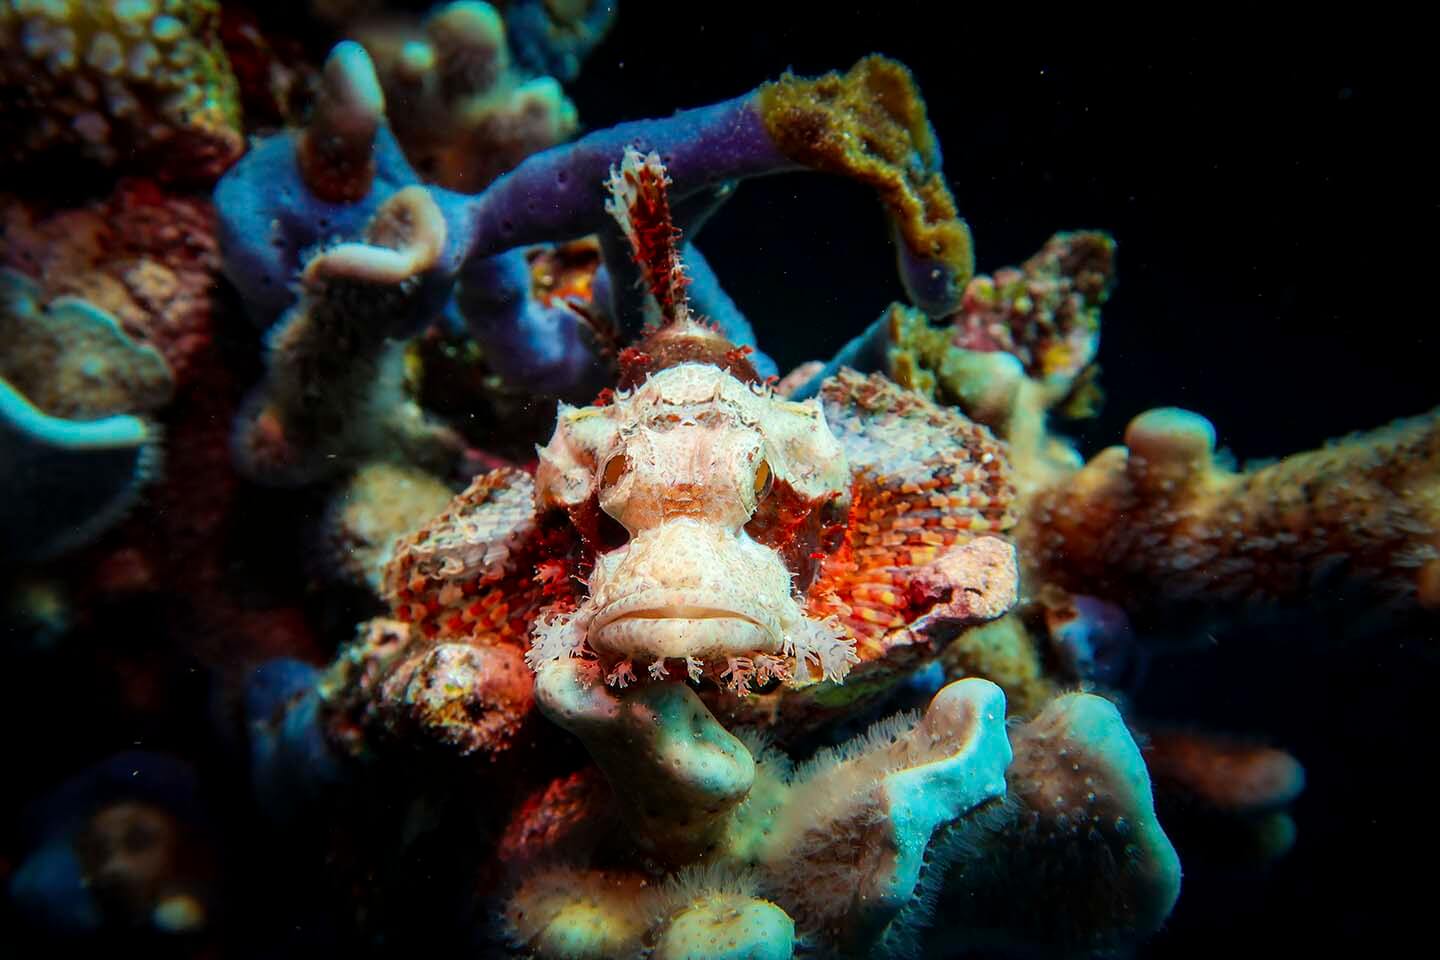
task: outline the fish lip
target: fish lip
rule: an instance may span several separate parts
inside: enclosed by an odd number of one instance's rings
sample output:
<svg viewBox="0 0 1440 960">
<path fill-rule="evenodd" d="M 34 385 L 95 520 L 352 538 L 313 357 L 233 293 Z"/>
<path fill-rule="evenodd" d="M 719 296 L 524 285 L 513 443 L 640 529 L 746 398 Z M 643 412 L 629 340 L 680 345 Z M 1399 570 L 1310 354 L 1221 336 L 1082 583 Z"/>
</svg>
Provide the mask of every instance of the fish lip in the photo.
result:
<svg viewBox="0 0 1440 960">
<path fill-rule="evenodd" d="M 779 636 L 777 625 L 751 605 L 729 597 L 717 598 L 714 593 L 699 591 L 648 590 L 626 596 L 611 602 L 597 612 L 591 624 L 591 631 L 599 631 L 616 622 L 623 620 L 681 620 L 732 619 L 752 623 L 771 636 Z"/>
</svg>

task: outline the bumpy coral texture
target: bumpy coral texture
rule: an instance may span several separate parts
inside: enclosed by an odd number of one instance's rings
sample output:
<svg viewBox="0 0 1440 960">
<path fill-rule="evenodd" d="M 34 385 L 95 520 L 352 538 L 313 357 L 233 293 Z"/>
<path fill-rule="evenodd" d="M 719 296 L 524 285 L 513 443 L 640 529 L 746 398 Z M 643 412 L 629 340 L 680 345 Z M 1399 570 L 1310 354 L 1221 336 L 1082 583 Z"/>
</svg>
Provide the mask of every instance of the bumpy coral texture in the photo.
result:
<svg viewBox="0 0 1440 960">
<path fill-rule="evenodd" d="M 960 218 L 940 167 L 940 152 L 912 75 L 903 65 L 876 55 L 861 60 L 847 74 L 831 73 L 811 80 L 788 75 L 760 89 L 758 103 L 766 129 L 784 154 L 812 168 L 847 175 L 874 187 L 886 207 L 897 237 L 903 277 L 916 304 L 937 315 L 952 310 L 975 268 L 970 228 Z"/>
<path fill-rule="evenodd" d="M 173 192 L 149 180 L 125 178 L 106 199 L 84 207 L 53 212 L 12 196 L 0 197 L 0 262 L 32 278 L 38 285 L 37 299 L 44 304 L 61 297 L 79 297 L 116 318 L 124 332 L 155 347 L 163 356 L 181 390 L 192 381 L 212 338 L 217 307 L 212 296 L 219 266 L 219 254 L 214 235 L 214 213 L 209 202 Z"/>
<path fill-rule="evenodd" d="M 107 414 L 154 410 L 169 400 L 174 385 L 168 366 L 154 348 L 138 345 L 125 335 L 115 318 L 79 298 L 58 298 L 42 311 L 37 303 L 40 287 L 21 274 L 0 268 L 0 375 L 47 414 L 74 419 L 93 419 Z"/>
<path fill-rule="evenodd" d="M 543 666 L 537 679 L 536 699 L 548 718 L 581 737 L 621 801 L 612 820 L 608 808 L 587 801 L 583 780 L 561 780 L 528 802 L 511 830 L 526 841 L 515 864 L 531 868 L 509 899 L 510 937 L 546 956 L 642 956 L 644 944 L 709 939 L 711 949 L 737 949 L 736 956 L 788 956 L 801 939 L 813 950 L 862 954 L 897 927 L 912 925 L 932 843 L 953 825 L 979 815 L 1003 793 L 1011 751 L 1006 735 L 1003 695 L 989 682 L 975 678 L 950 685 L 936 696 L 922 716 L 901 716 L 878 724 L 866 734 L 797 768 L 781 753 L 738 739 L 718 723 L 686 684 L 663 682 L 615 692 L 601 685 L 595 663 L 568 659 Z M 596 833 L 618 833 L 643 853 L 647 863 L 609 857 Z M 555 817 L 587 820 L 590 828 L 561 831 L 544 828 Z M 581 935 L 604 944 L 592 954 L 567 950 Z M 590 911 L 602 903 L 612 911 L 604 918 Z M 672 867 L 662 877 L 653 872 L 656 864 Z"/>
<path fill-rule="evenodd" d="M 29 159 L 58 147 L 74 149 L 110 167 L 139 159 L 166 176 L 189 180 L 213 178 L 238 157 L 245 147 L 240 126 L 238 85 L 219 41 L 220 8 L 213 0 L 18 0 L 0 7 L 0 93 L 17 105 L 18 136 L 6 138 L 5 148 L 15 159 Z"/>
<path fill-rule="evenodd" d="M 1023 379 L 1034 385 L 1039 403 L 1075 417 L 1091 412 L 1100 399 L 1094 378 L 1100 333 L 1100 308 L 1107 299 L 1114 279 L 1115 240 L 1100 232 L 1056 233 L 1039 252 L 1017 267 L 1005 267 L 970 280 L 959 307 L 941 327 L 918 322 L 892 307 L 885 370 L 899 382 L 962 408 L 993 426 L 1009 418 Z"/>
<path fill-rule="evenodd" d="M 356 38 L 370 52 L 387 99 L 404 107 L 391 113 L 390 121 L 413 166 L 429 180 L 456 191 L 477 192 L 528 155 L 569 138 L 579 125 L 575 107 L 552 76 L 529 77 L 513 66 L 506 22 L 495 8 L 484 2 L 456 2 L 439 7 L 416 29 L 387 22 L 359 28 Z"/>
<path fill-rule="evenodd" d="M 453 455 L 459 440 L 447 429 L 428 420 L 403 391 L 403 353 L 395 342 L 416 326 L 414 302 L 422 291 L 412 280 L 435 262 L 445 241 L 446 226 L 438 210 L 423 190 L 415 186 L 393 194 L 371 219 L 365 243 L 340 244 L 311 257 L 302 276 L 307 294 L 268 335 L 268 372 L 236 424 L 234 448 L 238 465 L 255 479 L 273 484 L 300 483 L 335 475 L 350 466 L 384 458 L 403 458 L 440 470 Z"/>
<path fill-rule="evenodd" d="M 1440 419 L 1433 413 L 1258 468 L 1236 472 L 1214 462 L 1215 429 L 1202 417 L 1182 410 L 1160 409 L 1138 416 L 1126 429 L 1126 446 L 1105 449 L 1074 475 L 1038 494 L 1029 507 L 1023 532 L 1027 558 L 1039 578 L 1116 602 L 1137 616 L 1215 609 L 1226 603 L 1288 604 L 1312 595 L 1318 584 L 1348 582 L 1392 601 L 1432 605 L 1440 601 L 1440 499 L 1434 477 L 1440 450 Z"/>
<path fill-rule="evenodd" d="M 1113 275 L 1114 241 L 1105 234 L 1090 232 L 1056 234 L 1041 251 L 1017 268 L 1002 268 L 990 276 L 977 276 L 967 288 L 961 310 L 952 318 L 955 345 L 969 350 L 1007 352 L 1019 358 L 1029 376 L 1044 379 L 1055 376 L 1072 377 L 1092 361 L 1098 347 L 1099 307 L 1107 297 Z"/>
</svg>

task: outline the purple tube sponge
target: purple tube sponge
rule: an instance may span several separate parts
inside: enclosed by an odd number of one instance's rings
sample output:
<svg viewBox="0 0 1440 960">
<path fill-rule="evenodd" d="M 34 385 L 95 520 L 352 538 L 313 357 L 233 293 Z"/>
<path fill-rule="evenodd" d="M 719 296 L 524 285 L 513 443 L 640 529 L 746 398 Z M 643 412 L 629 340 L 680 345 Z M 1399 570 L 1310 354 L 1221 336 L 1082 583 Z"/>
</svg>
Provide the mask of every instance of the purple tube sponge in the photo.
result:
<svg viewBox="0 0 1440 960">
<path fill-rule="evenodd" d="M 225 275 L 236 286 L 257 324 L 267 327 L 298 298 L 299 272 L 308 254 L 331 237 L 358 237 L 381 204 L 395 192 L 418 181 L 388 129 L 382 126 L 376 133 L 373 149 L 374 172 L 368 192 L 360 200 L 338 203 L 328 202 L 313 192 L 302 175 L 299 159 L 301 134 L 286 133 L 262 140 L 218 183 L 214 196 Z"/>
<path fill-rule="evenodd" d="M 807 80 L 787 76 L 742 97 L 658 119 L 625 123 L 532 156 L 480 194 L 468 197 L 428 187 L 454 231 L 444 264 L 501 253 L 518 246 L 569 239 L 608 228 L 604 185 L 611 167 L 629 146 L 659 153 L 672 179 L 671 196 L 677 205 L 728 180 L 809 168 L 854 177 L 876 188 L 896 228 L 911 294 L 927 312 L 942 314 L 953 309 L 974 265 L 967 231 L 939 171 L 939 155 L 918 94 L 906 69 L 893 61 L 870 56 L 847 73 Z M 288 134 L 263 142 L 223 179 L 216 192 L 229 275 L 251 304 L 272 314 L 290 300 L 289 288 L 305 250 L 329 237 L 354 235 L 393 191 L 419 181 L 383 125 L 374 136 L 374 179 L 364 196 L 348 204 L 329 203 L 315 192 L 296 159 L 304 135 Z M 327 84 L 341 92 L 320 102 L 353 111 L 357 98 L 341 94 L 369 88 L 357 75 L 374 66 L 343 44 L 327 66 Z M 858 138 L 879 151 L 871 155 L 848 143 Z M 322 114 L 312 121 L 312 129 L 333 126 Z M 872 102 L 885 92 L 884 104 Z"/>
<path fill-rule="evenodd" d="M 480 344 L 486 356 L 494 359 L 496 372 L 506 384 L 539 392 L 587 400 L 603 387 L 603 369 L 596 361 L 596 345 L 583 317 L 562 301 L 547 304 L 533 296 L 531 271 L 525 249 L 516 249 L 493 257 L 472 259 L 462 269 L 455 293 L 455 303 L 471 336 Z"/>
<path fill-rule="evenodd" d="M 493 254 L 515 245 L 575 237 L 606 227 L 604 180 L 626 147 L 659 154 L 670 177 L 670 198 L 675 207 L 730 180 L 803 169 L 834 173 L 860 180 L 875 189 L 887 210 L 896 235 L 902 278 L 915 303 L 937 317 L 953 311 L 974 268 L 969 234 L 940 171 L 940 156 L 919 95 L 907 70 L 895 61 L 872 55 L 844 74 L 833 73 L 811 80 L 786 76 L 742 97 L 660 119 L 623 123 L 529 158 L 479 197 L 474 210 L 473 255 Z"/>
<path fill-rule="evenodd" d="M 225 274 L 240 292 L 256 322 L 266 327 L 298 299 L 301 268 L 326 245 L 361 237 L 380 208 L 398 192 L 421 181 L 383 121 L 384 101 L 369 57 L 358 43 L 339 43 L 326 62 L 321 94 L 308 128 L 263 139 L 217 185 L 214 196 Z M 470 198 L 437 188 L 426 189 L 446 224 L 445 243 L 425 272 L 435 280 L 431 309 L 437 312 L 466 253 L 465 207 Z"/>
<path fill-rule="evenodd" d="M 290 395 L 258 433 L 242 424 L 239 449 L 252 474 L 282 482 L 316 480 L 331 452 L 308 447 L 304 434 L 341 436 L 332 415 L 355 404 L 318 403 L 321 392 L 357 397 L 359 383 L 376 375 L 375 349 L 360 351 L 372 368 L 342 377 L 337 368 L 347 351 L 326 348 L 325 339 L 347 331 L 372 345 L 412 335 L 440 316 L 464 267 L 461 310 L 472 333 L 509 367 L 501 376 L 546 392 L 578 394 L 592 387 L 594 352 L 577 316 L 533 302 L 516 248 L 613 232 L 604 183 L 627 147 L 660 154 L 671 179 L 670 194 L 678 209 L 693 209 L 697 224 L 740 178 L 809 168 L 849 176 L 873 186 L 890 213 L 905 281 L 919 307 L 936 315 L 952 311 L 973 268 L 968 229 L 955 212 L 924 108 L 907 70 L 883 57 L 868 57 L 849 72 L 808 80 L 787 76 L 736 99 L 659 119 L 622 124 L 530 157 L 476 196 L 422 185 L 379 116 L 383 102 L 369 57 L 356 44 L 340 44 L 326 65 L 323 94 L 308 129 L 263 141 L 219 183 L 215 196 L 226 271 L 260 323 L 268 326 L 307 289 L 306 301 L 271 339 L 271 388 Z M 402 190 L 405 210 L 424 210 L 438 240 L 422 262 L 375 238 L 378 226 L 391 220 Z M 754 342 L 748 324 L 697 256 L 697 302 L 738 345 Z M 347 389 L 292 375 L 315 367 L 285 359 L 301 355 L 327 364 Z M 335 293 L 354 281 L 391 293 L 338 303 Z M 363 322 L 354 319 L 382 299 L 397 309 Z M 612 296 L 626 292 L 622 275 L 607 284 Z M 620 257 L 610 257 L 610 270 L 620 270 Z"/>
</svg>

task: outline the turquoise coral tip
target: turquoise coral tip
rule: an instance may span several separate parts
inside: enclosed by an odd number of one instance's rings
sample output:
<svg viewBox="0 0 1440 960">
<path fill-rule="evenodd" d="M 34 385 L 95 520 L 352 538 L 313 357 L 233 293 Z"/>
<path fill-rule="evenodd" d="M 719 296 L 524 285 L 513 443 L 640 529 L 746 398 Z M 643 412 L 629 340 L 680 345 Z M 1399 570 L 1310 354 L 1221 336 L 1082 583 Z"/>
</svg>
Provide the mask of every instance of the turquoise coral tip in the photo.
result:
<svg viewBox="0 0 1440 960">
<path fill-rule="evenodd" d="M 4 380 L 0 381 L 0 489 L 0 564 L 41 561 L 88 542 L 119 521 L 158 466 L 157 431 L 138 417 L 120 415 L 89 421 L 72 421 L 46 415 Z"/>
</svg>

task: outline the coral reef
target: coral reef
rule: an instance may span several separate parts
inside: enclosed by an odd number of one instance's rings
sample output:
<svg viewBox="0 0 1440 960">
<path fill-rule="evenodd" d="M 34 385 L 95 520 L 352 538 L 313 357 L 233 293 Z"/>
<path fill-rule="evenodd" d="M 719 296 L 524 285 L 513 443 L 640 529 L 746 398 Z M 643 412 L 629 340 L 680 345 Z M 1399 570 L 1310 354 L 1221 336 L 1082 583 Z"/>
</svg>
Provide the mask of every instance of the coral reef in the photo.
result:
<svg viewBox="0 0 1440 960">
<path fill-rule="evenodd" d="M 510 0 L 505 6 L 506 21 L 511 33 L 511 46 L 516 60 L 532 72 L 552 75 L 564 83 L 574 80 L 587 56 L 605 36 L 613 22 L 618 6 L 613 0 Z"/>
<path fill-rule="evenodd" d="M 931 316 L 949 313 L 974 271 L 974 258 L 970 234 L 957 209 L 940 167 L 939 148 L 909 70 L 894 61 L 872 56 L 861 61 L 847 75 L 832 74 L 810 81 L 788 76 L 763 88 L 758 95 L 757 110 L 781 154 L 806 167 L 853 177 L 874 188 L 886 207 L 895 236 L 901 277 L 913 302 Z"/>
<path fill-rule="evenodd" d="M 935 288 L 918 292 L 930 310 L 951 308 L 971 270 L 968 232 L 935 168 L 918 174 L 905 164 L 912 147 L 933 167 L 939 164 L 917 92 L 904 69 L 882 58 L 868 58 L 849 73 L 811 82 L 789 77 L 735 100 L 668 118 L 621 125 L 531 157 L 480 193 L 469 197 L 437 187 L 423 188 L 381 115 L 385 106 L 370 58 L 355 44 L 340 44 L 330 58 L 318 107 L 305 131 L 271 137 L 257 146 L 216 187 L 225 269 L 259 322 L 268 325 L 293 304 L 293 283 L 326 271 L 316 264 L 397 264 L 372 243 L 342 242 L 333 252 L 322 249 L 338 237 L 359 240 L 380 209 L 402 190 L 427 197 L 438 231 L 433 259 L 367 275 L 371 282 L 394 284 L 411 277 L 407 322 L 365 334 L 373 340 L 415 330 L 438 317 L 451 290 L 461 284 L 455 307 L 486 355 L 507 357 L 504 369 L 539 369 L 543 387 L 564 397 L 593 390 L 599 333 L 575 310 L 523 302 L 537 295 L 522 282 L 515 248 L 601 232 L 602 251 L 616 246 L 603 195 L 587 185 L 603 181 L 615 154 L 628 145 L 666 153 L 672 196 L 697 224 L 726 194 L 715 195 L 716 182 L 805 167 L 849 175 L 875 187 L 903 240 L 902 278 L 924 277 Z M 633 338 L 642 318 L 628 303 L 629 256 L 606 257 L 608 304 L 599 304 Z M 716 283 L 696 287 L 741 347 L 753 335 Z M 884 140 L 888 154 L 862 158 L 838 146 L 860 135 Z M 786 134 L 798 113 L 821 127 L 812 143 Z M 870 93 L 883 89 L 886 109 L 871 108 Z M 326 457 L 324 451 L 294 456 Z"/>
<path fill-rule="evenodd" d="M 1270 863 L 1288 852 L 1296 840 L 1296 826 L 1287 809 L 1304 790 L 1306 774 L 1298 760 L 1287 752 L 1254 740 L 1185 729 L 1164 728 L 1145 731 L 1143 755 L 1160 799 L 1160 811 L 1173 833 L 1209 859 Z"/>
<path fill-rule="evenodd" d="M 0 375 L 47 414 L 68 419 L 90 420 L 113 414 L 152 411 L 168 402 L 174 389 L 172 375 L 162 356 L 151 346 L 137 344 L 123 333 L 116 318 L 79 298 L 64 297 L 53 300 L 42 310 L 37 301 L 41 289 L 32 280 L 14 271 L 0 270 Z"/>
<path fill-rule="evenodd" d="M 932 834 L 1004 792 L 1003 770 L 1011 757 L 1003 726 L 1003 698 L 994 686 L 976 679 L 945 688 L 921 717 L 891 721 L 842 751 L 820 756 L 798 771 L 773 751 L 754 759 L 744 744 L 720 726 L 686 685 L 670 683 L 646 684 L 619 695 L 608 691 L 595 664 L 571 659 L 542 667 L 536 695 L 548 717 L 581 736 L 627 809 L 637 810 L 641 820 L 626 825 L 635 844 L 652 856 L 686 863 L 705 856 L 707 876 L 679 875 L 672 883 L 710 897 L 742 900 L 727 923 L 728 934 L 753 944 L 777 925 L 808 940 L 838 946 L 877 942 L 913 899 Z M 614 875 L 573 869 L 564 890 L 549 889 L 554 882 L 527 882 L 516 891 L 507 912 L 528 919 L 513 932 L 522 943 L 566 942 L 576 902 L 607 890 Z M 678 935 L 668 911 L 647 904 L 649 916 L 607 931 L 606 955 L 631 955 L 648 926 L 663 940 Z M 538 895 L 551 904 L 550 917 L 532 907 Z M 562 947 L 544 956 L 574 956 Z"/>
<path fill-rule="evenodd" d="M 384 571 L 395 541 L 417 529 L 441 511 L 451 498 L 452 491 L 432 475 L 418 469 L 376 460 L 357 470 L 331 499 L 323 531 L 325 572 L 356 584 L 365 586 L 378 595 L 382 590 Z"/>
<path fill-rule="evenodd" d="M 300 123 L 307 109 L 317 81 L 315 65 L 311 63 L 303 44 L 293 35 L 276 31 L 273 23 L 263 24 L 257 10 L 231 4 L 222 6 L 219 37 L 236 78 L 242 114 L 248 131 Z"/>
<path fill-rule="evenodd" d="M 389 22 L 358 30 L 353 36 L 372 56 L 380 84 L 388 100 L 405 105 L 391 117 L 391 126 L 412 165 L 428 181 L 460 192 L 478 192 L 528 155 L 568 139 L 578 127 L 578 114 L 554 77 L 526 76 L 512 65 L 506 19 L 488 3 L 465 0 L 436 8 L 414 31 Z M 569 70 L 571 80 L 583 52 L 544 55 L 539 25 L 524 30 L 533 59 Z M 517 10 L 505 11 L 512 21 Z"/>
<path fill-rule="evenodd" d="M 13 159 L 33 161 L 58 148 L 73 150 L 106 166 L 139 165 L 168 179 L 212 180 L 243 152 L 236 81 L 219 41 L 219 3 L 201 0 L 79 2 L 20 0 L 0 6 L 0 91 L 18 123 L 6 146 Z"/>
<path fill-rule="evenodd" d="M 682 684 L 650 684 L 616 694 L 605 689 L 595 664 L 570 659 L 542 668 L 536 695 L 547 716 L 581 736 L 617 792 L 633 842 L 648 856 L 707 864 L 701 873 L 683 871 L 652 893 L 637 876 L 569 867 L 541 872 L 518 885 L 507 909 L 515 939 L 546 957 L 591 956 L 575 944 L 599 942 L 604 956 L 638 954 L 639 943 L 667 939 L 676 921 L 663 904 L 680 890 L 733 902 L 725 930 L 730 939 L 754 945 L 778 924 L 785 932 L 775 955 L 788 956 L 791 939 L 821 952 L 904 954 L 927 935 L 949 944 L 1090 948 L 1127 941 L 1159 925 L 1178 895 L 1178 862 L 1155 819 L 1142 760 L 1113 706 L 1096 697 L 1071 694 L 1007 738 L 1003 724 L 1004 698 L 993 684 L 975 678 L 944 687 L 921 717 L 894 717 L 838 750 L 822 753 L 798 769 L 774 749 L 751 755 Z M 1023 912 L 1024 890 L 1040 876 L 1050 875 L 1057 900 L 1051 926 L 1037 928 Z M 527 855 L 576 857 L 588 846 L 571 835 Z M 1105 878 L 1083 901 L 1064 889 L 1081 875 Z M 1056 856 L 1072 858 L 1073 877 L 1056 868 Z M 943 923 L 928 935 L 937 901 Z"/>
<path fill-rule="evenodd" d="M 268 374 L 237 421 L 234 444 L 237 463 L 252 477 L 273 483 L 299 483 L 337 474 L 349 467 L 389 454 L 443 472 L 459 440 L 440 424 L 431 424 L 403 392 L 403 355 L 394 342 L 414 330 L 427 291 L 424 285 L 408 282 L 431 268 L 444 249 L 448 227 L 439 210 L 419 186 L 397 192 L 377 210 L 368 227 L 366 244 L 342 244 L 313 257 L 302 276 L 308 293 L 267 335 Z"/>
<path fill-rule="evenodd" d="M 1158 409 L 1135 418 L 1126 430 L 1124 447 L 1112 447 L 1097 455 L 1079 472 L 1033 495 L 1019 535 L 1035 578 L 1115 602 L 1138 618 L 1191 618 L 1241 606 L 1306 603 L 1332 583 L 1369 591 L 1382 601 L 1407 606 L 1440 602 L 1440 523 L 1435 476 L 1440 421 L 1434 414 L 1340 441 L 1324 449 L 1289 457 L 1271 465 L 1236 471 L 1215 463 L 1215 429 L 1200 415 L 1176 409 Z"/>
<path fill-rule="evenodd" d="M 76 297 L 57 298 L 42 309 L 38 302 L 41 288 L 22 274 L 0 268 L 0 451 L 5 454 L 0 474 L 7 505 L 0 515 L 5 540 L 0 546 L 0 563 L 45 559 L 94 539 L 121 518 L 158 467 L 158 426 L 134 414 L 150 413 L 169 401 L 174 384 L 168 367 L 158 351 L 130 340 L 114 317 Z"/>
<path fill-rule="evenodd" d="M 52 211 L 13 196 L 0 197 L 0 263 L 28 276 L 40 287 L 35 299 L 44 304 L 61 297 L 77 297 L 114 316 L 125 333 L 161 352 L 180 390 L 192 383 L 213 338 L 217 308 L 213 293 L 220 259 L 214 236 L 214 215 L 209 203 L 141 179 L 122 179 L 106 199 L 83 207 Z"/>
<path fill-rule="evenodd" d="M 1058 697 L 1011 736 L 1014 758 L 1005 776 L 1010 798 L 1002 813 L 959 841 L 975 867 L 961 871 L 940 893 L 935 912 L 946 920 L 934 936 L 948 946 L 1046 948 L 1060 953 L 1115 947 L 1156 929 L 1171 910 L 1180 891 L 1180 866 L 1176 853 L 1157 820 L 1145 763 L 1116 707 L 1104 699 L 1081 693 Z M 1031 906 L 1038 896 L 1048 907 L 1038 915 Z"/>
<path fill-rule="evenodd" d="M 1007 884 L 1029 882 L 1006 872 L 1014 834 L 1064 835 L 1081 821 L 1062 797 L 1070 790 L 1107 826 L 1064 841 L 1076 865 L 1107 873 L 1106 894 L 1063 910 L 1051 935 L 1063 946 L 1118 943 L 1156 928 L 1173 902 L 1179 877 L 1174 853 L 1157 825 L 1140 755 L 1113 706 L 1092 697 L 1057 700 L 1025 728 L 1022 788 L 1006 800 L 1011 751 L 1001 690 L 984 679 L 961 680 L 941 690 L 920 719 L 900 717 L 803 766 L 725 729 L 701 695 L 713 696 L 731 723 L 768 719 L 774 731 L 803 729 L 880 698 L 967 626 L 1003 615 L 1015 601 L 1014 549 L 999 537 L 1013 522 L 1005 453 L 985 429 L 879 377 L 844 372 L 806 404 L 777 398 L 745 356 L 693 313 L 660 159 L 630 150 L 611 174 L 612 210 L 629 242 L 660 324 L 621 357 L 620 387 L 588 408 L 563 408 L 534 478 L 510 468 L 485 473 L 431 522 L 398 543 L 384 578 L 392 619 L 372 620 L 323 678 L 304 686 L 272 727 L 284 731 L 267 754 L 320 752 L 380 761 L 429 742 L 452 756 L 501 758 L 534 735 L 531 706 L 582 740 L 627 816 L 609 828 L 611 803 L 584 800 L 559 830 L 543 826 L 561 814 L 523 814 L 510 862 L 518 877 L 505 910 L 514 942 L 549 957 L 637 955 L 645 943 L 673 951 L 714 936 L 747 956 L 766 937 L 777 956 L 794 944 L 891 953 L 917 938 L 948 879 L 992 868 Z M 555 783 L 537 802 L 570 805 L 571 790 Z M 1007 931 L 1021 943 L 1036 942 L 1017 920 Z M 1054 782 L 1073 766 L 1075 783 Z"/>
<path fill-rule="evenodd" d="M 815 394 L 823 382 L 844 368 L 883 372 L 900 385 L 959 408 L 1010 442 L 1021 486 L 1027 492 L 1045 479 L 1071 471 L 1077 459 L 1069 444 L 1046 431 L 1046 415 L 1051 412 L 1072 418 L 1088 417 L 1100 403 L 1095 356 L 1099 346 L 1100 312 L 1113 280 L 1115 241 L 1100 232 L 1055 234 L 1040 252 L 1019 267 L 970 278 L 956 307 L 937 327 L 920 310 L 896 303 L 832 358 L 812 369 L 808 377 L 796 377 L 789 393 L 799 399 Z"/>
<path fill-rule="evenodd" d="M 1164 927 L 1180 895 L 1181 857 L 1268 865 L 1292 850 L 1306 769 L 1284 746 L 1175 719 L 1139 695 L 1157 657 L 1189 654 L 1210 625 L 1344 597 L 1364 614 L 1425 618 L 1440 604 L 1440 421 L 1434 413 L 1264 465 L 1229 467 L 1207 419 L 1176 408 L 1149 410 L 1088 463 L 1055 424 L 1097 413 L 1100 315 L 1116 275 L 1116 240 L 1098 231 L 1058 233 L 1022 265 L 980 274 L 911 71 L 878 54 L 814 79 L 788 74 L 723 102 L 583 133 L 565 88 L 610 26 L 615 4 L 574 0 L 448 3 L 413 21 L 366 2 L 311 3 L 305 23 L 275 28 L 260 10 L 221 18 L 214 2 L 61 3 L 17 2 L 0 9 L 0 89 L 21 167 L 80 149 L 106 180 L 0 197 L 0 556 L 23 715 L 54 715 L 58 688 L 90 734 L 120 702 L 115 738 L 141 745 L 168 719 L 225 796 L 202 798 L 195 771 L 157 754 L 120 754 L 41 798 L 16 854 L 0 849 L 12 904 L 37 930 L 205 936 L 235 890 L 243 924 L 273 905 L 275 938 L 325 950 L 441 940 L 488 954 L 572 958 L 1123 954 Z M 879 199 L 905 297 L 832 356 L 782 372 L 696 242 L 744 179 L 789 172 L 838 174 Z M 234 819 L 243 879 L 220 878 L 210 812 Z M 86 742 L 43 773 L 58 782 L 103 754 Z M 304 43 L 341 39 L 317 67 Z"/>
<path fill-rule="evenodd" d="M 885 368 L 898 382 L 954 404 L 995 427 L 1010 426 L 1007 435 L 1015 431 L 1016 407 L 1038 405 L 1073 417 L 1086 415 L 1100 401 L 1094 382 L 1100 327 L 1099 311 L 1113 282 L 1114 241 L 1102 233 L 1081 232 L 1058 234 L 1019 268 L 1006 268 L 974 278 L 966 288 L 960 307 L 948 320 L 951 326 L 935 329 L 911 319 L 892 319 Z M 1037 397 L 1019 397 L 1020 390 L 1038 386 Z M 1024 380 L 1014 375 L 1009 357 L 1019 362 Z"/>
<path fill-rule="evenodd" d="M 0 378 L 0 448 L 4 465 L 0 472 L 0 491 L 4 497 L 3 524 L 4 540 L 0 547 L 0 563 L 38 562 L 88 542 L 121 519 L 158 467 L 158 430 L 140 418 L 123 414 L 88 420 L 72 420 L 49 416 Z"/>
</svg>

